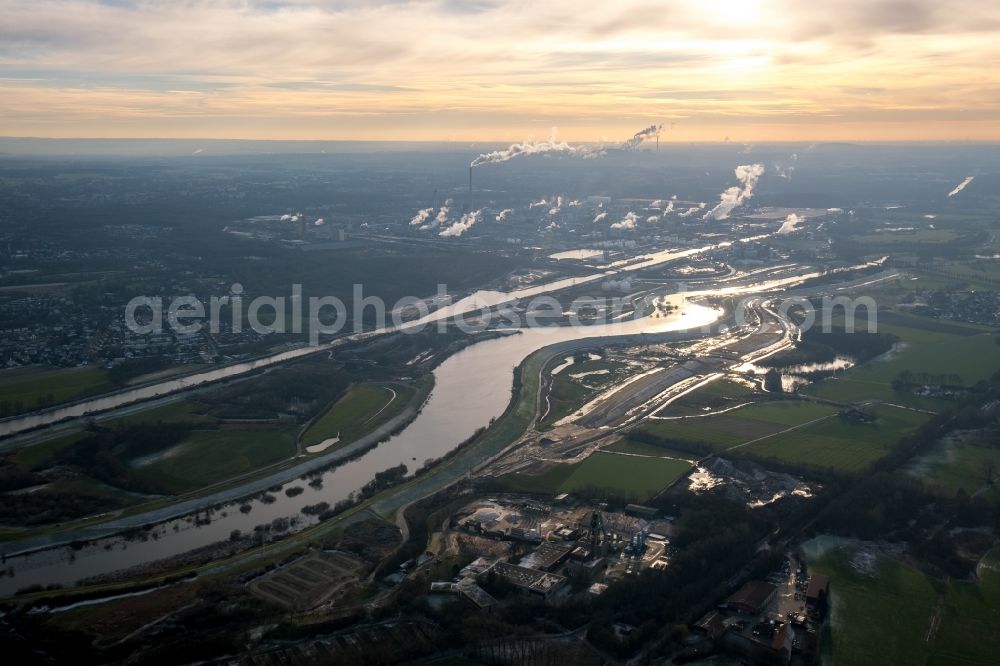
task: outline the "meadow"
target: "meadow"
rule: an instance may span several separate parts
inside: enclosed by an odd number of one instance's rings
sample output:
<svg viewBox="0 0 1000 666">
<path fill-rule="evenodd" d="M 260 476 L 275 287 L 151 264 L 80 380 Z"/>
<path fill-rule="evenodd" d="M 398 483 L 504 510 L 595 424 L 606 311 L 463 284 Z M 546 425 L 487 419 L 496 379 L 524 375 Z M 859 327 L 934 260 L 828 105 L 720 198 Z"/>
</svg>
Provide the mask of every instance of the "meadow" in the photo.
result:
<svg viewBox="0 0 1000 666">
<path fill-rule="evenodd" d="M 342 446 L 361 437 L 397 415 L 411 402 L 416 393 L 415 387 L 393 383 L 384 385 L 360 384 L 353 387 L 342 397 L 329 407 L 327 411 L 310 425 L 301 438 L 302 445 L 308 446 L 321 442 L 325 439 L 339 435 L 340 439 L 338 445 Z"/>
<path fill-rule="evenodd" d="M 0 371 L 0 417 L 33 410 L 103 392 L 113 389 L 106 371 L 102 368 L 93 366 L 70 368 L 53 368 L 37 366 L 28 366 L 20 368 Z"/>
<path fill-rule="evenodd" d="M 554 465 L 540 474 L 535 475 L 519 473 L 506 476 L 503 480 L 508 489 L 514 491 L 554 494 L 559 492 L 574 493 L 599 492 L 640 502 L 647 500 L 669 484 L 688 472 L 693 467 L 689 460 L 638 454 L 633 451 L 628 451 L 631 455 L 598 451 L 578 463 Z"/>
<path fill-rule="evenodd" d="M 844 665 L 881 663 L 918 664 L 993 664 L 1000 645 L 1000 554 L 996 549 L 980 562 L 977 581 L 941 581 L 886 555 L 858 556 L 856 549 L 849 547 L 831 550 L 810 563 L 810 570 L 830 575 L 832 604 L 829 628 L 824 633 L 822 650 L 826 661 Z"/>
<path fill-rule="evenodd" d="M 892 380 L 905 370 L 932 375 L 957 375 L 964 386 L 970 386 L 992 375 L 1000 365 L 1000 344 L 997 344 L 996 331 L 985 327 L 961 324 L 894 312 L 879 312 L 878 331 L 897 335 L 902 343 L 901 348 L 881 358 L 855 367 L 803 389 L 804 393 L 824 399 L 847 403 L 868 400 L 884 400 L 932 410 L 941 408 L 944 403 L 940 400 L 893 389 Z M 857 326 L 864 326 L 864 321 L 858 321 Z"/>
</svg>

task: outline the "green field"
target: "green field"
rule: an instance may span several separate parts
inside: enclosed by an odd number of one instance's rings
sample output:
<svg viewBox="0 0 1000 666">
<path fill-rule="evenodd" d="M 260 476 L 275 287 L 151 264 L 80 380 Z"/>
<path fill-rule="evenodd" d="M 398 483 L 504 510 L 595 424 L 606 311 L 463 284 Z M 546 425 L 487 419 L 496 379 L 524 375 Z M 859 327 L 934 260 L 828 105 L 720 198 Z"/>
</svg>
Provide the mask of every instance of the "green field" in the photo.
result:
<svg viewBox="0 0 1000 666">
<path fill-rule="evenodd" d="M 860 244 L 869 246 L 886 245 L 929 244 L 941 243 L 954 240 L 958 237 L 955 232 L 945 229 L 918 228 L 910 232 L 885 231 L 877 233 L 853 236 L 852 240 Z"/>
<path fill-rule="evenodd" d="M 912 460 L 905 471 L 911 475 L 922 480 L 935 490 L 946 496 L 954 496 L 960 489 L 970 495 L 977 494 L 1000 503 L 1000 447 L 991 441 L 988 433 L 980 434 L 959 432 L 937 442 L 931 451 Z M 995 478 L 991 484 L 987 484 L 986 471 L 992 466 Z"/>
<path fill-rule="evenodd" d="M 45 440 L 45 441 L 18 449 L 7 456 L 11 460 L 18 465 L 28 469 L 37 469 L 49 464 L 52 458 L 69 446 L 85 437 L 86 432 L 76 432 Z"/>
<path fill-rule="evenodd" d="M 930 417 L 926 414 L 890 406 L 879 406 L 866 410 L 878 419 L 872 423 L 860 423 L 836 416 L 755 443 L 741 450 L 756 457 L 800 465 L 849 471 L 860 471 L 888 453 L 893 445 L 904 435 L 913 431 Z"/>
<path fill-rule="evenodd" d="M 199 405 L 187 400 L 182 400 L 107 421 L 106 425 L 113 427 L 143 423 L 156 423 L 160 422 L 169 423 L 204 423 L 213 421 L 213 419 L 200 413 Z"/>
<path fill-rule="evenodd" d="M 690 470 L 691 464 L 685 460 L 643 457 L 597 452 L 581 462 L 560 486 L 559 491 L 573 493 L 590 488 L 605 489 L 628 496 L 633 495 L 640 501 L 645 501 L 664 487 Z"/>
<path fill-rule="evenodd" d="M 995 550 L 980 564 L 978 582 L 938 581 L 907 565 L 880 554 L 874 561 L 874 572 L 852 565 L 856 552 L 851 548 L 837 548 L 809 563 L 812 570 L 830 575 L 832 605 L 829 631 L 824 634 L 823 652 L 828 662 L 843 665 L 882 663 L 887 664 L 993 664 L 1000 649 L 1000 556 Z"/>
<path fill-rule="evenodd" d="M 170 491 L 177 493 L 195 489 L 239 475 L 288 458 L 295 454 L 294 434 L 288 431 L 264 430 L 205 430 L 194 432 L 181 443 L 150 464 L 136 469 L 134 473 L 138 477 L 144 477 Z"/>
<path fill-rule="evenodd" d="M 1000 365 L 1000 346 L 996 341 L 996 331 L 982 327 L 960 324 L 893 312 L 879 312 L 878 331 L 897 335 L 905 345 L 902 349 L 889 355 L 889 359 L 871 361 L 803 389 L 805 393 L 826 399 L 842 402 L 856 402 L 873 399 L 897 402 L 921 408 L 936 409 L 942 405 L 942 401 L 895 391 L 890 383 L 901 371 L 908 370 L 915 373 L 942 374 L 957 374 L 966 387 L 992 375 Z"/>
<path fill-rule="evenodd" d="M 720 450 L 745 443 L 815 419 L 829 416 L 838 412 L 834 407 L 806 401 L 788 401 L 756 404 L 718 415 L 671 420 L 649 419 L 642 423 L 641 429 L 658 437 L 688 442 L 705 444 L 714 450 Z"/>
<path fill-rule="evenodd" d="M 605 447 L 601 450 L 615 452 L 626 453 L 645 456 L 667 458 L 674 458 L 682 460 L 690 460 L 696 457 L 693 454 L 675 450 L 665 447 L 632 440 L 625 438 Z"/>
<path fill-rule="evenodd" d="M 388 385 L 378 385 L 362 384 L 353 387 L 308 428 L 302 436 L 302 445 L 308 446 L 321 442 L 325 439 L 339 435 L 340 439 L 339 445 L 344 445 L 359 438 L 400 413 L 414 397 L 416 391 L 412 386 L 394 384 Z"/>
<path fill-rule="evenodd" d="M 647 500 L 664 487 L 690 470 L 692 464 L 686 460 L 658 457 L 643 457 L 636 455 L 623 455 L 598 451 L 579 463 L 573 464 L 556 465 L 539 475 L 514 474 L 503 478 L 510 490 L 526 492 L 551 493 L 565 492 L 570 493 L 593 491 L 628 497 L 640 502 Z"/>
<path fill-rule="evenodd" d="M 928 419 L 929 415 L 906 409 L 882 405 L 866 410 L 877 418 L 874 423 L 859 423 L 839 417 L 837 408 L 826 404 L 804 401 L 759 403 L 717 415 L 673 420 L 648 420 L 642 424 L 641 430 L 667 440 L 705 445 L 715 452 L 734 447 L 739 454 L 811 467 L 858 471 L 885 455 L 903 435 L 911 432 Z"/>
<path fill-rule="evenodd" d="M 11 414 L 29 411 L 99 393 L 113 388 L 108 380 L 106 371 L 102 368 L 91 366 L 77 368 L 50 368 L 33 366 L 8 370 L 0 371 L 0 403 L 3 407 L 0 414 Z"/>
</svg>

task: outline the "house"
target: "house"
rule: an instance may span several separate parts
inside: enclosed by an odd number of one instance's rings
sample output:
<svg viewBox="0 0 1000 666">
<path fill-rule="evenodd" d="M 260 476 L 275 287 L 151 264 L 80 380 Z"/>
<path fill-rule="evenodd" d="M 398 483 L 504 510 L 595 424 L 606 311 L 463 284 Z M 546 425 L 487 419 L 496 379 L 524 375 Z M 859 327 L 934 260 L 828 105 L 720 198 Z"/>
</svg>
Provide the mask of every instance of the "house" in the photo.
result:
<svg viewBox="0 0 1000 666">
<path fill-rule="evenodd" d="M 718 610 L 712 610 L 707 613 L 692 626 L 692 632 L 703 635 L 713 640 L 717 639 L 725 632 L 726 628 L 723 621 L 724 617 Z"/>
<path fill-rule="evenodd" d="M 760 614 L 767 606 L 775 596 L 777 589 L 775 585 L 762 581 L 750 581 L 745 584 L 735 593 L 728 598 L 726 604 L 729 609 L 742 614 L 755 615 Z"/>
<path fill-rule="evenodd" d="M 826 602 L 829 592 L 829 585 L 830 583 L 828 575 L 818 574 L 811 574 L 806 593 L 806 601 L 808 606 L 816 606 Z"/>
</svg>

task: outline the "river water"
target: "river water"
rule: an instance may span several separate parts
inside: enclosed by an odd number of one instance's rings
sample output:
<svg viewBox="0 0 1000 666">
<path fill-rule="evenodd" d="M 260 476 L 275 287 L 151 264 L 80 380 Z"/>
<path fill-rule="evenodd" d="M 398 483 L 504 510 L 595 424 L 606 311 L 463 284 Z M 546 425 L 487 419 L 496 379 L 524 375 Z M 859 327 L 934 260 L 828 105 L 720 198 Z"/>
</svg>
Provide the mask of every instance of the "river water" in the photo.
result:
<svg viewBox="0 0 1000 666">
<path fill-rule="evenodd" d="M 399 434 L 352 461 L 322 474 L 323 485 L 316 489 L 297 479 L 273 494 L 275 501 L 247 500 L 252 511 L 243 514 L 236 503 L 213 512 L 211 523 L 199 525 L 189 516 L 157 524 L 146 541 L 126 541 L 114 537 L 97 540 L 75 552 L 65 547 L 6 557 L 3 566 L 15 572 L 0 578 L 0 596 L 7 596 L 28 585 L 71 584 L 84 578 L 109 573 L 172 556 L 227 539 L 234 529 L 246 533 L 277 518 L 298 517 L 300 528 L 316 520 L 300 514 L 302 507 L 322 501 L 333 505 L 357 492 L 379 472 L 403 463 L 412 474 L 428 460 L 444 456 L 503 412 L 511 399 L 513 369 L 531 353 L 548 345 L 585 338 L 663 333 L 707 326 L 717 319 L 721 311 L 691 302 L 690 297 L 744 293 L 782 287 L 816 275 L 811 273 L 765 283 L 672 295 L 665 298 L 677 308 L 666 312 L 658 310 L 646 317 L 590 326 L 527 328 L 516 334 L 479 342 L 449 357 L 434 370 L 435 386 L 426 404 L 415 420 Z M 447 308 L 447 316 L 520 299 L 603 278 L 610 273 L 563 280 L 507 293 L 495 292 L 477 293 Z M 257 361 L 212 371 L 219 378 L 237 375 L 243 366 L 263 366 L 316 351 L 303 347 Z M 730 244 L 725 243 L 709 247 L 657 253 L 634 262 L 629 271 Z M 143 389 L 162 393 L 179 379 Z M 304 491 L 291 499 L 282 492 L 293 485 Z M 407 326 L 432 321 L 443 314 L 439 311 Z"/>
<path fill-rule="evenodd" d="M 318 347 L 306 346 L 290 349 L 268 356 L 160 382 L 32 413 L 27 415 L 0 420 L 0 438 L 65 420 L 105 411 L 212 382 L 234 377 L 275 364 L 298 358 L 324 350 L 335 349 L 347 343 L 401 330 L 418 328 L 459 315 L 596 281 L 620 273 L 647 268 L 672 260 L 730 246 L 733 242 L 724 242 L 697 248 L 664 250 L 621 262 L 612 270 L 539 284 L 508 292 L 481 290 L 412 321 L 343 337 Z M 760 236 L 744 240 L 755 240 Z"/>
<path fill-rule="evenodd" d="M 155 539 L 126 542 L 117 538 L 102 539 L 75 552 L 66 547 L 6 558 L 5 566 L 14 568 L 15 576 L 0 578 L 0 595 L 7 595 L 30 584 L 70 584 L 83 578 L 108 573 L 184 552 L 228 538 L 233 529 L 248 533 L 256 526 L 278 518 L 298 516 L 300 527 L 315 520 L 299 514 L 303 506 L 323 501 L 331 505 L 350 496 L 373 478 L 376 473 L 403 463 L 412 474 L 428 460 L 445 455 L 505 410 L 512 396 L 513 371 L 531 352 L 549 345 L 577 339 L 667 332 L 707 326 L 719 317 L 719 310 L 689 302 L 681 294 L 668 297 L 678 308 L 667 314 L 659 312 L 644 318 L 591 326 L 534 328 L 477 343 L 449 357 L 435 369 L 435 387 L 418 417 L 402 432 L 354 460 L 322 474 L 323 487 L 316 489 L 297 479 L 274 493 L 275 502 L 268 504 L 256 498 L 247 502 L 253 509 L 245 515 L 234 504 L 213 512 L 211 524 L 197 526 L 189 517 L 169 521 L 154 528 Z M 283 494 L 285 487 L 302 487 L 303 493 L 291 498 Z"/>
</svg>

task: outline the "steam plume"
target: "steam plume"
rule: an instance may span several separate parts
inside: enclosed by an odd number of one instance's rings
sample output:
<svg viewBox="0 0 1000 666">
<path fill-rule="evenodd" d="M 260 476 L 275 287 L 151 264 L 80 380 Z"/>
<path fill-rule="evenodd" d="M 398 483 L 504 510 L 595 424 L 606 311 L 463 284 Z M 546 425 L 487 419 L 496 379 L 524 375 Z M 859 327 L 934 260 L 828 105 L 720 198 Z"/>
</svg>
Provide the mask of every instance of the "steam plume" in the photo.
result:
<svg viewBox="0 0 1000 666">
<path fill-rule="evenodd" d="M 638 220 L 638 215 L 630 210 L 621 220 L 612 224 L 610 228 L 617 230 L 633 230 L 636 228 L 636 224 Z"/>
<path fill-rule="evenodd" d="M 720 194 L 720 202 L 710 211 L 705 215 L 704 219 L 724 220 L 728 218 L 733 209 L 741 205 L 753 195 L 753 190 L 758 180 L 765 170 L 764 165 L 759 163 L 750 165 L 738 165 L 734 171 L 737 178 L 741 183 L 743 187 L 735 186 L 729 187 Z"/>
<path fill-rule="evenodd" d="M 558 141 L 556 137 L 556 128 L 553 128 L 548 139 L 540 141 L 530 140 L 520 143 L 515 143 L 504 149 L 481 154 L 471 162 L 470 167 L 475 167 L 485 164 L 505 162 L 520 157 L 538 155 L 563 155 L 575 157 L 591 158 L 600 156 L 604 154 L 604 150 L 596 150 L 583 146 L 574 146 L 564 141 Z"/>
<path fill-rule="evenodd" d="M 481 216 L 481 210 L 477 210 L 465 214 L 456 222 L 439 233 L 440 237 L 458 237 L 478 222 Z"/>
<path fill-rule="evenodd" d="M 411 220 L 409 224 L 412 226 L 416 226 L 421 225 L 428 219 L 433 211 L 433 208 L 426 208 L 418 211 L 414 217 Z"/>
<path fill-rule="evenodd" d="M 622 144 L 622 148 L 625 150 L 634 150 L 640 146 L 646 138 L 659 136 L 660 132 L 662 129 L 662 125 L 652 125 L 639 131 L 633 137 Z"/>
<path fill-rule="evenodd" d="M 507 208 L 502 210 L 496 215 L 495 219 L 497 222 L 501 222 L 505 220 L 508 215 L 513 212 L 511 208 Z"/>
<path fill-rule="evenodd" d="M 798 230 L 799 226 L 805 219 L 794 213 L 790 213 L 783 222 L 777 233 L 780 234 L 787 234 Z"/>
<path fill-rule="evenodd" d="M 973 176 L 968 176 L 951 191 L 948 195 L 949 198 L 953 197 L 959 193 L 966 188 L 966 186 L 970 184 L 974 178 Z"/>
</svg>

